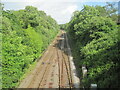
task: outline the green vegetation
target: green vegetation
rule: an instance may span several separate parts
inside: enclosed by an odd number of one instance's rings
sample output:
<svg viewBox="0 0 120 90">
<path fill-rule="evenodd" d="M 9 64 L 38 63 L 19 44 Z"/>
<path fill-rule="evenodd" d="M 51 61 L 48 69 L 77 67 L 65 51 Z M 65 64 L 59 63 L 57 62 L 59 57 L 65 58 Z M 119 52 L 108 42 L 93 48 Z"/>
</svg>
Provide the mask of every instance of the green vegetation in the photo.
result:
<svg viewBox="0 0 120 90">
<path fill-rule="evenodd" d="M 37 8 L 30 6 L 25 6 L 27 7 L 23 10 L 14 11 L 10 10 L 2 10 L 2 29 L 0 32 L 0 36 L 2 32 L 2 87 L 5 88 L 13 88 L 17 87 L 18 83 L 20 79 L 25 73 L 26 71 L 29 67 L 31 65 L 36 61 L 36 59 L 40 57 L 42 53 L 47 47 L 49 44 L 54 38 L 58 32 L 59 28 L 59 27 L 54 19 L 53 19 L 49 16 L 48 16 L 42 11 L 37 10 Z"/>
<path fill-rule="evenodd" d="M 80 77 L 82 77 L 82 71 L 81 69 L 82 65 L 86 66 L 88 70 L 87 77 L 83 78 L 81 78 L 81 83 L 84 87 L 90 87 L 90 84 L 94 84 L 95 83 L 97 84 L 99 88 L 114 88 L 119 87 L 120 89 L 120 83 L 119 85 L 120 77 L 119 79 L 120 74 L 119 70 L 120 70 L 119 50 L 120 38 L 119 32 L 120 26 L 116 24 L 118 23 L 118 22 L 117 18 L 120 17 L 116 13 L 117 9 L 116 8 L 115 9 L 113 4 L 109 3 L 105 6 L 104 7 L 98 6 L 92 7 L 94 6 L 84 6 L 84 8 L 80 11 L 76 11 L 74 12 L 70 22 L 66 24 L 64 24 L 58 25 L 54 19 L 49 16 L 47 16 L 45 12 L 37 10 L 37 8 L 35 7 L 30 6 L 26 6 L 25 9 L 16 11 L 10 10 L 4 10 L 2 4 L 0 3 L 1 8 L 2 12 L 2 16 L 0 13 L 0 18 L 2 18 L 2 30 L 0 25 L 0 36 L 3 39 L 0 38 L 0 46 L 2 40 L 2 52 L 2 88 L 16 88 L 18 85 L 20 80 L 25 74 L 30 67 L 31 66 L 36 63 L 36 60 L 41 56 L 43 52 L 54 38 L 58 32 L 60 26 L 60 30 L 61 29 L 67 30 L 71 44 L 72 51 L 75 62 L 77 66 L 77 70 L 81 71 L 80 72 Z M 1 76 L 0 79 L 1 81 Z"/>
<path fill-rule="evenodd" d="M 118 35 L 118 33 L 119 25 L 116 24 L 116 20 L 113 18 L 117 18 L 116 9 L 114 8 L 109 8 L 114 6 L 111 4 L 109 5 L 108 3 L 108 5 L 104 7 L 98 6 L 92 7 L 94 6 L 84 6 L 84 8 L 80 11 L 78 11 L 74 12 L 74 14 L 71 20 L 68 24 L 67 27 L 69 35 L 69 38 L 71 42 L 71 46 L 73 55 L 75 62 L 79 68 L 80 73 L 80 77 L 82 77 L 82 72 L 80 66 L 81 68 L 83 64 L 84 65 L 86 66 L 88 70 L 87 77 L 86 77 L 82 79 L 82 83 L 84 86 L 85 87 L 90 87 L 90 84 L 95 83 L 97 84 L 99 88 L 113 88 L 120 87 L 119 80 L 120 82 L 120 78 L 117 76 L 120 76 L 120 71 L 119 73 L 120 67 L 120 63 L 118 51 L 119 52 L 118 46 L 120 43 L 120 35 Z M 115 17 L 112 16 L 114 15 Z"/>
<path fill-rule="evenodd" d="M 67 24 L 60 24 L 59 26 L 61 30 L 66 30 L 67 28 Z"/>
</svg>

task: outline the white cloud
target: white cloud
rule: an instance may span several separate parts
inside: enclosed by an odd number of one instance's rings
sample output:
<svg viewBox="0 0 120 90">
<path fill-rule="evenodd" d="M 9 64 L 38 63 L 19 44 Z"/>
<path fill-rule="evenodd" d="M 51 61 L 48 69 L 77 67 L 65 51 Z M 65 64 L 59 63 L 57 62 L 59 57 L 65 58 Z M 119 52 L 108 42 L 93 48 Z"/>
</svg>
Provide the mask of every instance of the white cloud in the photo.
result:
<svg viewBox="0 0 120 90">
<path fill-rule="evenodd" d="M 58 2 L 60 3 L 56 2 L 48 2 L 50 3 L 46 2 L 48 3 L 44 2 L 38 2 L 34 3 L 36 2 L 32 3 L 33 2 L 29 3 L 31 2 L 27 3 L 28 4 L 25 3 L 23 4 L 30 5 L 37 7 L 40 11 L 41 10 L 45 11 L 46 14 L 51 16 L 60 24 L 64 23 L 69 22 L 70 19 L 72 14 L 76 9 L 77 11 L 77 7 L 76 3 L 66 2 L 62 3 L 64 2 Z"/>
<path fill-rule="evenodd" d="M 80 4 L 79 5 L 78 7 L 78 1 L 79 3 L 83 4 L 82 2 L 104 2 L 109 1 L 107 2 L 113 1 L 117 2 L 120 0 L 99 0 L 101 1 L 97 0 L 3 0 L 1 1 L 6 3 L 5 8 L 8 9 L 16 9 L 14 10 L 23 9 L 25 6 L 30 5 L 37 7 L 39 10 L 42 10 L 46 12 L 48 16 L 49 15 L 50 15 L 59 23 L 64 23 L 69 22 L 70 19 L 73 12 L 79 8 L 79 10 L 82 5 L 80 7 Z"/>
<path fill-rule="evenodd" d="M 72 14 L 76 9 L 77 11 L 77 7 L 76 3 L 72 3 L 68 2 L 64 3 L 60 3 L 56 2 L 52 3 L 44 3 L 44 2 L 40 4 L 36 4 L 36 6 L 37 6 L 39 10 L 44 10 L 47 14 L 52 16 L 58 23 L 64 23 L 69 22 L 70 19 Z"/>
<path fill-rule="evenodd" d="M 71 15 L 76 9 L 77 11 L 77 5 L 70 5 L 72 6 L 68 6 L 65 10 L 62 10 L 62 14 L 70 13 Z"/>
<path fill-rule="evenodd" d="M 39 10 L 42 10 L 46 12 L 46 14 L 51 16 L 59 23 L 64 23 L 69 22 L 71 15 L 76 9 L 77 11 L 77 4 L 73 2 L 75 2 L 78 0 L 15 0 L 17 1 L 13 0 L 4 0 L 4 2 L 9 3 L 9 8 L 5 8 L 8 9 L 12 9 L 12 8 L 16 10 L 20 9 L 18 8 L 23 9 L 25 6 L 30 5 L 37 7 Z M 6 4 L 5 6 L 7 6 Z M 10 4 L 11 3 L 13 4 Z"/>
</svg>

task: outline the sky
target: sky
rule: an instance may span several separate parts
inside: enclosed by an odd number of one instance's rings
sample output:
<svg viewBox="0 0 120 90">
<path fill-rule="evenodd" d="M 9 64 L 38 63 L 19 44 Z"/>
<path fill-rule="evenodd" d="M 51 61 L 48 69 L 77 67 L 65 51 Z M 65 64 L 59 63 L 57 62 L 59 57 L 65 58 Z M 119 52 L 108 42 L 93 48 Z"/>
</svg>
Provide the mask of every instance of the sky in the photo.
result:
<svg viewBox="0 0 120 90">
<path fill-rule="evenodd" d="M 103 6 L 106 5 L 106 2 L 116 2 L 120 1 L 120 0 L 1 0 L 1 1 L 4 5 L 4 9 L 7 10 L 15 10 L 24 9 L 26 5 L 27 7 L 28 5 L 32 6 L 37 7 L 39 11 L 40 10 L 44 11 L 47 15 L 49 15 L 53 18 L 59 23 L 57 24 L 63 24 L 69 22 L 73 12 L 77 10 L 81 10 L 82 9 L 84 5 L 90 5 L 92 6 L 99 5 Z"/>
</svg>

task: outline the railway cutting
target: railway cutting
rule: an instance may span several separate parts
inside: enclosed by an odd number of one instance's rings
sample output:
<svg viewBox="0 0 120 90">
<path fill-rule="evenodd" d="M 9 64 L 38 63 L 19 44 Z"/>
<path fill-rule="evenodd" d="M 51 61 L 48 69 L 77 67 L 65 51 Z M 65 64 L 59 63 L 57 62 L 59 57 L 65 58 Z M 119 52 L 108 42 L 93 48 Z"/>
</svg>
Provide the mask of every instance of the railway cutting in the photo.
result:
<svg viewBox="0 0 120 90">
<path fill-rule="evenodd" d="M 67 36 L 65 31 L 61 30 L 60 32 L 53 42 L 51 43 L 46 51 L 40 59 L 37 64 L 35 68 L 26 78 L 22 80 L 18 88 L 79 88 L 77 87 L 76 87 L 76 83 L 79 87 L 79 84 L 80 82 L 78 78 L 76 80 L 75 77 L 76 77 L 73 71 L 72 64 L 73 63 L 71 59 L 69 58 L 71 57 L 70 52 L 70 47 L 68 45 L 68 41 Z M 77 83 L 76 82 L 77 80 Z"/>
</svg>

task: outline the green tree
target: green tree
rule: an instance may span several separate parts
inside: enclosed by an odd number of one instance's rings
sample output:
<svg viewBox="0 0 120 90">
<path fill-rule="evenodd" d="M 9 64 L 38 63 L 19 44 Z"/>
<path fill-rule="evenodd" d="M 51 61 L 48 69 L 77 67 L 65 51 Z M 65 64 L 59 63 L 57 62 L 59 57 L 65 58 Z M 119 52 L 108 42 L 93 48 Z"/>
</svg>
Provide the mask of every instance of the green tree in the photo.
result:
<svg viewBox="0 0 120 90">
<path fill-rule="evenodd" d="M 82 67 L 82 65 L 86 65 L 86 66 L 88 70 L 88 74 L 87 78 L 82 79 L 82 80 L 84 87 L 90 87 L 91 82 L 92 83 L 96 83 L 97 84 L 99 88 L 116 88 L 120 87 L 118 81 L 120 73 L 117 71 L 120 69 L 119 62 L 118 45 L 120 42 L 120 41 L 118 38 L 118 30 L 119 26 L 114 21 L 112 15 L 114 15 L 116 11 L 112 4 L 111 8 L 108 9 L 108 6 L 103 7 L 99 6 L 91 7 L 93 6 L 84 6 L 84 8 L 80 11 L 76 11 L 72 17 L 70 22 L 69 22 L 67 27 L 69 35 L 69 39 L 71 40 L 71 43 L 73 54 L 75 61 L 75 62 L 78 67 Z M 81 73 L 80 74 L 82 77 L 82 73 L 81 69 L 79 69 Z"/>
<path fill-rule="evenodd" d="M 48 16 L 42 11 L 38 11 L 37 8 L 31 6 L 27 6 L 24 10 L 12 11 L 14 10 L 5 10 L 7 11 L 2 10 L 2 29 L 0 33 L 0 36 L 2 32 L 2 88 L 16 88 L 18 85 L 21 78 L 26 72 L 26 71 L 30 66 L 34 62 L 41 56 L 43 51 L 46 49 L 49 44 L 54 38 L 58 32 L 59 28 L 59 27 L 55 20 Z"/>
</svg>

